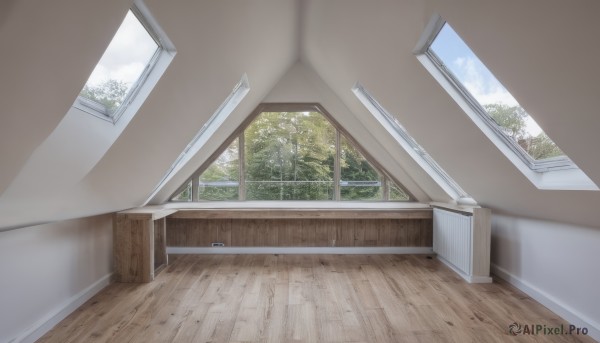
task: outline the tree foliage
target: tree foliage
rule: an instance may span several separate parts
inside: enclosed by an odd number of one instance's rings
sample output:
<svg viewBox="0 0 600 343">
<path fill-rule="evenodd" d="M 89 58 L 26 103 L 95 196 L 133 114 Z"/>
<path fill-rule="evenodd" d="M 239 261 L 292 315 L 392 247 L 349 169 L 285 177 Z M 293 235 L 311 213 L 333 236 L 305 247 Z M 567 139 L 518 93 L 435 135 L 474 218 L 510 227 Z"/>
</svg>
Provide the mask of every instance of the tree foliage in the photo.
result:
<svg viewBox="0 0 600 343">
<path fill-rule="evenodd" d="M 380 176 L 377 172 L 357 149 L 355 148 L 345 139 L 342 139 L 340 164 L 341 170 L 341 181 L 371 181 L 376 182 L 380 181 Z M 357 199 L 366 200 L 382 200 L 381 186 L 347 186 L 340 189 L 342 200 L 353 200 Z"/>
<path fill-rule="evenodd" d="M 239 144 L 237 138 L 219 157 L 216 161 L 211 164 L 200 176 L 199 199 L 222 200 L 237 200 L 239 196 L 239 165 L 238 154 Z M 221 184 L 217 186 L 211 186 L 210 182 L 220 182 Z"/>
<path fill-rule="evenodd" d="M 247 200 L 332 200 L 334 196 L 334 163 L 336 156 L 336 130 L 322 114 L 317 112 L 262 112 L 243 132 L 244 142 L 244 187 Z M 378 172 L 355 147 L 342 137 L 340 148 L 341 200 L 382 200 L 381 176 Z M 237 139 L 199 176 L 199 198 L 205 200 L 236 200 L 239 196 L 239 167 L 239 143 Z M 409 200 L 408 196 L 401 188 L 391 184 L 390 198 L 394 200 Z M 357 185 L 351 182 L 372 182 L 375 184 Z"/>
<path fill-rule="evenodd" d="M 120 107 L 127 95 L 128 88 L 127 84 L 118 80 L 110 79 L 96 86 L 90 86 L 86 84 L 80 94 L 83 97 L 105 106 L 108 113 L 111 113 Z"/>
<path fill-rule="evenodd" d="M 563 155 L 563 153 L 549 137 L 544 132 L 540 132 L 537 136 L 533 136 L 527 132 L 527 126 L 526 119 L 529 115 L 525 112 L 523 108 L 519 106 L 510 106 L 503 104 L 490 104 L 483 106 L 492 118 L 504 131 L 508 136 L 514 140 L 535 160 L 540 160 Z"/>
<path fill-rule="evenodd" d="M 245 131 L 246 177 L 246 196 L 248 200 L 256 199 L 291 200 L 320 200 L 333 199 L 333 177 L 335 149 L 335 130 L 331 125 L 320 113 L 312 112 L 263 112 Z"/>
</svg>

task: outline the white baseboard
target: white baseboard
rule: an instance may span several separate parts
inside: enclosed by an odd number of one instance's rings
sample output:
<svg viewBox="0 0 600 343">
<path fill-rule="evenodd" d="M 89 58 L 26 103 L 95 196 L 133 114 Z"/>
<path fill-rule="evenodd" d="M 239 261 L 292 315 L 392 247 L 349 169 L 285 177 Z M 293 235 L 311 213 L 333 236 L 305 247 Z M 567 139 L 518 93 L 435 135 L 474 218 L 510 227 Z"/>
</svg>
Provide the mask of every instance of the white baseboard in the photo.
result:
<svg viewBox="0 0 600 343">
<path fill-rule="evenodd" d="M 439 255 L 437 255 L 438 260 L 440 261 L 450 268 L 469 283 L 492 283 L 493 279 L 489 276 L 486 276 L 468 275 L 448 261 Z"/>
<path fill-rule="evenodd" d="M 432 254 L 433 251 L 431 247 L 167 247 L 167 254 Z"/>
<path fill-rule="evenodd" d="M 49 331 L 56 325 L 74 311 L 109 284 L 112 274 L 108 274 L 100 279 L 90 286 L 65 301 L 54 310 L 40 320 L 33 324 L 31 328 L 12 339 L 8 342 L 21 343 L 33 343 Z"/>
<path fill-rule="evenodd" d="M 512 274 L 504 268 L 492 263 L 491 268 L 492 273 L 499 278 L 504 280 L 528 295 L 558 315 L 571 324 L 580 327 L 584 327 L 588 329 L 588 335 L 597 341 L 600 341 L 600 324 L 589 318 L 588 318 L 566 304 L 565 304 L 551 295 L 546 293 L 530 283 Z M 534 323 L 525 323 L 529 325 Z"/>
</svg>

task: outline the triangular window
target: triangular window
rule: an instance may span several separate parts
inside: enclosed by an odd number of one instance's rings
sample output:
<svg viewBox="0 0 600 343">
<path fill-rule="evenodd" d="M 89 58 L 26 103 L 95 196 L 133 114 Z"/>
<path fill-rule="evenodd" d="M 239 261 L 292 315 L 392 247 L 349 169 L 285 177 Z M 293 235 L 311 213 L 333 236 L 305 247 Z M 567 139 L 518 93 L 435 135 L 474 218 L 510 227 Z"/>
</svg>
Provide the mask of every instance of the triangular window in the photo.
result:
<svg viewBox="0 0 600 343">
<path fill-rule="evenodd" d="M 341 200 L 383 200 L 382 176 L 356 148 L 350 144 L 346 138 L 341 136 L 341 146 L 340 165 L 341 173 L 340 186 Z"/>
<path fill-rule="evenodd" d="M 229 145 L 213 160 L 201 167 L 187 182 L 191 182 L 192 201 L 247 200 L 268 200 L 275 201 L 298 200 L 307 201 L 330 200 L 379 201 L 411 201 L 410 195 L 383 171 L 375 166 L 364 153 L 340 132 L 328 117 L 315 107 L 298 105 L 298 109 L 272 110 L 268 106 L 257 113 L 251 123 L 233 139 Z M 182 201 L 180 195 L 183 189 L 179 189 L 172 201 Z"/>
<path fill-rule="evenodd" d="M 198 178 L 198 195 L 201 200 L 213 200 L 217 201 L 224 200 L 237 200 L 239 197 L 239 150 L 238 139 L 235 139 L 227 148 Z"/>
<path fill-rule="evenodd" d="M 182 188 L 184 189 L 179 190 L 176 195 L 172 198 L 172 201 L 183 202 L 188 202 L 192 200 L 192 182 L 190 181 Z"/>
</svg>

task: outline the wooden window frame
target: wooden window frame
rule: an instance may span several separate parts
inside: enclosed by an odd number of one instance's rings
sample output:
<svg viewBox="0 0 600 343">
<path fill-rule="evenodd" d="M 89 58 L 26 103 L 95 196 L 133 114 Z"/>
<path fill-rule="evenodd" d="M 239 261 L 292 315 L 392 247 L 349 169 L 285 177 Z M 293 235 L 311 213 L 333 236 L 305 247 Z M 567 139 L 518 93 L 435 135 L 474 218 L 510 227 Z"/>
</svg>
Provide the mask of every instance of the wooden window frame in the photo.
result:
<svg viewBox="0 0 600 343">
<path fill-rule="evenodd" d="M 336 131 L 335 139 L 336 151 L 336 156 L 334 160 L 334 194 L 333 199 L 328 201 L 336 201 L 342 202 L 341 197 L 340 181 L 341 171 L 340 163 L 341 153 L 341 136 L 343 135 L 352 146 L 357 149 L 376 170 L 381 176 L 382 200 L 367 202 L 415 202 L 416 198 L 396 179 L 389 174 L 382 165 L 375 160 L 330 114 L 323 106 L 318 103 L 261 103 L 256 108 L 215 151 L 191 176 L 192 186 L 191 202 L 207 201 L 199 199 L 199 193 L 198 191 L 200 175 L 233 143 L 235 139 L 239 139 L 238 144 L 239 174 L 239 182 L 238 201 L 245 201 L 245 149 L 244 132 L 249 125 L 263 112 L 318 112 L 331 124 Z M 394 200 L 389 200 L 389 191 L 388 186 L 391 180 L 393 182 L 408 195 L 409 199 L 404 201 Z M 189 177 L 169 198 L 170 200 L 183 191 L 190 181 Z"/>
</svg>

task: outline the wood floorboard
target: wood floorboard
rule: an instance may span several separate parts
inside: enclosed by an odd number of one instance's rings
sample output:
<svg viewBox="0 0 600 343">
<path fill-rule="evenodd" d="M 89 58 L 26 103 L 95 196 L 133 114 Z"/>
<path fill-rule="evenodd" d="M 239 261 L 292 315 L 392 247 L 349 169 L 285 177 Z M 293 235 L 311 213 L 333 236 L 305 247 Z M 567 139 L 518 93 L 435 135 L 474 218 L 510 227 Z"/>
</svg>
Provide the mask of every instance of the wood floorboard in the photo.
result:
<svg viewBox="0 0 600 343">
<path fill-rule="evenodd" d="M 418 255 L 171 255 L 169 264 L 152 283 L 144 284 L 111 284 L 83 305 L 41 338 L 39 342 L 281 342 L 594 342 L 590 337 L 570 335 L 545 336 L 541 335 L 510 335 L 508 329 L 510 323 L 539 324 L 554 327 L 569 324 L 520 291 L 503 282 L 488 284 L 468 284 L 437 260 Z"/>
</svg>

